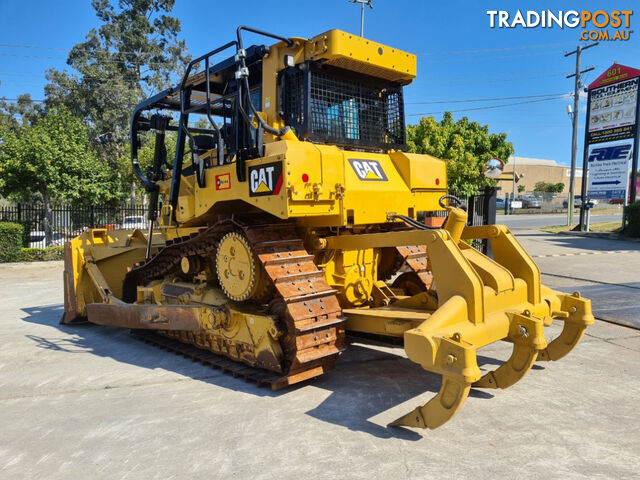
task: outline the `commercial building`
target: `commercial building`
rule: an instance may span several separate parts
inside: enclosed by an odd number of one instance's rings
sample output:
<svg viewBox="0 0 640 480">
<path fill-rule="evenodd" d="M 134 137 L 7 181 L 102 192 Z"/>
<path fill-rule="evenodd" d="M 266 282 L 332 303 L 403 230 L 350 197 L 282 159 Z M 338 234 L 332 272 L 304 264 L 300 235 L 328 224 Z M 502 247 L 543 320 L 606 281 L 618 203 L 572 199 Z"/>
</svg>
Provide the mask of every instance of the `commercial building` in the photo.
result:
<svg viewBox="0 0 640 480">
<path fill-rule="evenodd" d="M 498 180 L 498 187 L 501 187 L 500 196 L 513 191 L 513 173 L 515 165 L 516 177 L 520 179 L 516 184 L 516 194 L 518 194 L 518 186 L 524 185 L 524 193 L 532 193 L 536 183 L 541 181 L 549 183 L 563 183 L 565 187 L 562 193 L 566 196 L 569 191 L 570 171 L 570 167 L 558 164 L 555 160 L 520 157 L 511 156 L 505 166 L 503 173 Z M 582 168 L 577 168 L 574 186 L 575 194 L 581 194 Z"/>
</svg>

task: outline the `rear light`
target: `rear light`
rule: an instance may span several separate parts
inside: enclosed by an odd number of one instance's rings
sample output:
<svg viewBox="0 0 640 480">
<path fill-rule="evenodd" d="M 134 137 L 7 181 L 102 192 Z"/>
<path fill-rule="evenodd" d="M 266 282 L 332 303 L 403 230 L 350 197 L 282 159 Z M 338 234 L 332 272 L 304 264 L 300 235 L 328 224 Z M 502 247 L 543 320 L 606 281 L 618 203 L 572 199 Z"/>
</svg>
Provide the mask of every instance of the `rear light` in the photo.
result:
<svg viewBox="0 0 640 480">
<path fill-rule="evenodd" d="M 305 184 L 306 183 L 309 181 L 309 177 L 308 174 L 304 173 L 303 175 L 302 173 L 302 180 Z"/>
</svg>

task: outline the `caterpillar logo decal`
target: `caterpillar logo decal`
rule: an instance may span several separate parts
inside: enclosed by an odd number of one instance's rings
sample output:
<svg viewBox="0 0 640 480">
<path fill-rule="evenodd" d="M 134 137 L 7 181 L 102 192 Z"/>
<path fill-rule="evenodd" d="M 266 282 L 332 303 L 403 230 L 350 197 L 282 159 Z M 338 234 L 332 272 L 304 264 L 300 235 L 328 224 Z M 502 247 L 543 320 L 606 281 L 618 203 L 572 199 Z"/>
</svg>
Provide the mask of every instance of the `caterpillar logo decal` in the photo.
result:
<svg viewBox="0 0 640 480">
<path fill-rule="evenodd" d="M 359 179 L 365 181 L 387 181 L 388 179 L 382 167 L 379 162 L 373 160 L 353 159 L 348 159 L 349 162 Z"/>
<path fill-rule="evenodd" d="M 273 163 L 265 164 L 249 167 L 249 193 L 251 197 L 259 196 L 278 195 L 281 190 L 283 180 L 282 175 L 282 162 L 275 162 Z"/>
</svg>

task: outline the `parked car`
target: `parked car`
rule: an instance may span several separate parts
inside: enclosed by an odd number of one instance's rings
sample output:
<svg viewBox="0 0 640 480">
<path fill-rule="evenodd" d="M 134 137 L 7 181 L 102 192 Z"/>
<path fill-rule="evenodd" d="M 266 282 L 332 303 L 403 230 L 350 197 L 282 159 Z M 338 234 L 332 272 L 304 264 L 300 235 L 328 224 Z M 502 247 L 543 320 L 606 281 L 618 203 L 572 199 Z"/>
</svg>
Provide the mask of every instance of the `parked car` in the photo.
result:
<svg viewBox="0 0 640 480">
<path fill-rule="evenodd" d="M 132 229 L 139 228 L 143 229 L 146 228 L 146 224 L 144 216 L 140 215 L 133 216 L 125 216 L 123 222 L 121 226 L 122 229 Z"/>
<path fill-rule="evenodd" d="M 29 248 L 44 248 L 48 245 L 46 245 L 45 231 L 31 231 L 29 237 Z M 65 241 L 64 235 L 62 233 L 54 232 L 52 234 L 52 244 L 49 246 L 63 246 Z"/>
<path fill-rule="evenodd" d="M 533 195 L 522 195 L 517 198 L 517 200 L 522 202 L 522 208 L 525 209 L 529 208 L 538 209 L 542 209 L 542 201 Z"/>
<path fill-rule="evenodd" d="M 582 200 L 581 195 L 575 195 L 574 198 L 574 207 L 577 208 L 581 208 L 582 204 Z M 598 200 L 595 199 L 591 199 L 587 198 L 587 205 L 591 208 L 595 207 L 598 204 Z M 568 208 L 568 199 L 563 200 L 563 208 Z"/>
<path fill-rule="evenodd" d="M 506 205 L 506 201 L 505 198 L 497 197 L 496 200 L 496 208 L 499 209 L 504 209 Z"/>
</svg>

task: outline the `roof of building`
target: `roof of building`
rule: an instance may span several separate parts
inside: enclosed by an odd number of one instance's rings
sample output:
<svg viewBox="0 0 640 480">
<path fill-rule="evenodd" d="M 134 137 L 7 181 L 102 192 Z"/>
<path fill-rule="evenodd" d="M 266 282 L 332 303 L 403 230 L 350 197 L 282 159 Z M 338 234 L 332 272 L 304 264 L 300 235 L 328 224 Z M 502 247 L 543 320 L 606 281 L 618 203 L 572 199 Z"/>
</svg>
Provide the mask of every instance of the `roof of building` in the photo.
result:
<svg viewBox="0 0 640 480">
<path fill-rule="evenodd" d="M 528 158 L 528 157 L 510 156 L 507 165 L 514 165 L 514 161 L 516 165 L 529 165 L 552 166 L 561 166 L 554 160 L 546 159 Z"/>
</svg>

